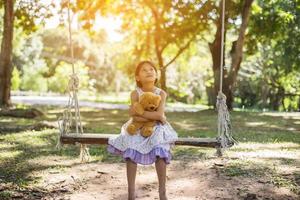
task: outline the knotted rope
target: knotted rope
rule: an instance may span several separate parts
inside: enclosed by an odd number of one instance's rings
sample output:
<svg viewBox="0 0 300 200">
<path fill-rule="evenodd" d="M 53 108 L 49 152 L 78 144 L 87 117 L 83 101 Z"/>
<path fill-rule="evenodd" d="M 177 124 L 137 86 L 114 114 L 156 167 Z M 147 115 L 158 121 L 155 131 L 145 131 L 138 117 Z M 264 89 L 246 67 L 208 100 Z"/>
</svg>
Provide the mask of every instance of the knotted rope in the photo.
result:
<svg viewBox="0 0 300 200">
<path fill-rule="evenodd" d="M 221 33 L 221 41 L 220 72 L 220 85 L 219 92 L 218 92 L 216 105 L 218 112 L 218 136 L 217 138 L 221 145 L 221 146 L 217 148 L 217 152 L 215 153 L 219 156 L 222 156 L 224 150 L 232 146 L 237 142 L 232 136 L 232 129 L 231 125 L 229 112 L 226 103 L 226 97 L 223 93 L 222 91 L 223 81 L 223 70 L 224 46 L 224 35 L 225 13 L 225 0 L 222 0 L 222 12 Z"/>
<path fill-rule="evenodd" d="M 75 118 L 76 134 L 83 134 L 83 130 L 81 120 L 79 106 L 77 93 L 79 88 L 79 79 L 76 73 L 75 72 L 73 47 L 72 38 L 71 20 L 70 13 L 70 0 L 68 0 L 68 7 L 67 5 L 68 17 L 69 39 L 69 46 L 71 57 L 72 73 L 69 80 L 68 84 L 68 88 L 67 88 L 69 96 L 68 104 L 64 111 L 63 112 L 63 116 L 58 119 L 59 131 L 59 136 L 57 146 L 59 149 L 62 145 L 60 138 L 64 135 L 70 133 L 70 131 L 72 127 L 73 117 L 72 112 L 73 108 L 75 113 Z M 82 144 L 81 145 L 80 150 L 80 154 L 81 162 L 85 162 L 89 160 L 90 156 L 89 151 L 86 145 Z"/>
</svg>

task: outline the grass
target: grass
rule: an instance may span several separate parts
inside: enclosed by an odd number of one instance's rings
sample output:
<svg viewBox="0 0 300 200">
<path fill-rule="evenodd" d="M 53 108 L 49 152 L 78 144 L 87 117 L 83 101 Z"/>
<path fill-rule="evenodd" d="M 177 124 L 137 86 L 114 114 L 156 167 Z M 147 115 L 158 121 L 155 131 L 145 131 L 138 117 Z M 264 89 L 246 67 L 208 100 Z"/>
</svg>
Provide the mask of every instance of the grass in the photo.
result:
<svg viewBox="0 0 300 200">
<path fill-rule="evenodd" d="M 12 198 L 12 193 L 8 191 L 1 191 L 0 194 L 0 199 L 4 200 L 8 200 Z"/>
<path fill-rule="evenodd" d="M 237 111 L 233 111 L 231 115 L 235 137 L 241 144 L 232 148 L 227 152 L 228 158 L 243 158 L 229 160 L 228 164 L 221 171 L 227 176 L 235 176 L 255 178 L 264 177 L 268 177 L 268 180 L 277 187 L 286 187 L 295 193 L 299 193 L 299 178 L 300 170 L 295 166 L 300 166 L 300 116 L 294 114 L 282 113 L 245 112 Z M 67 146 L 59 150 L 55 148 L 57 137 L 57 130 L 53 129 L 48 129 L 40 131 L 27 131 L 12 133 L 4 133 L 0 134 L 0 176 L 1 182 L 8 184 L 12 184 L 22 187 L 32 186 L 39 182 L 40 178 L 36 174 L 45 171 L 61 171 L 76 164 L 78 161 L 79 147 L 75 146 Z M 217 129 L 216 125 L 217 115 L 215 111 L 211 110 L 205 110 L 197 112 L 166 112 L 168 120 L 181 137 L 216 137 Z M 121 110 L 103 110 L 91 108 L 81 108 L 81 114 L 85 132 L 106 133 L 113 133 L 118 134 L 122 125 L 128 120 L 127 111 Z M 0 126 L 8 126 L 19 125 L 24 126 L 44 120 L 51 121 L 55 121 L 62 113 L 62 107 L 38 107 L 46 113 L 45 117 L 38 119 L 25 119 L 6 117 L 0 117 Z M 214 149 L 187 147 L 176 147 L 173 152 L 173 159 L 189 161 L 198 160 L 208 160 L 214 152 Z M 117 156 L 113 156 L 108 154 L 105 146 L 89 146 L 92 158 L 92 162 L 123 162 L 121 158 Z M 11 195 L 7 190 L 0 192 L 0 199 L 9 199 Z M 288 177 L 284 175 L 287 168 L 292 172 Z"/>
<path fill-rule="evenodd" d="M 224 168 L 223 167 L 222 172 L 228 176 L 232 176 L 230 177 L 237 176 L 248 177 L 252 178 L 257 179 L 268 177 L 268 179 L 265 183 L 271 183 L 277 187 L 284 187 L 288 188 L 293 192 L 297 194 L 300 194 L 299 182 L 296 182 L 298 181 L 300 176 L 299 172 L 294 172 L 287 177 L 286 174 L 280 172 L 275 164 L 270 162 L 261 163 L 256 161 L 244 160 L 233 160 L 235 161 L 230 161 L 228 165 Z M 292 163 L 287 164 L 291 166 L 292 166 Z"/>
<path fill-rule="evenodd" d="M 271 169 L 264 165 L 258 164 L 252 161 L 246 160 L 235 160 L 231 162 L 222 170 L 227 176 L 236 176 L 255 177 L 260 177 L 267 173 L 271 173 L 270 172 Z"/>
</svg>

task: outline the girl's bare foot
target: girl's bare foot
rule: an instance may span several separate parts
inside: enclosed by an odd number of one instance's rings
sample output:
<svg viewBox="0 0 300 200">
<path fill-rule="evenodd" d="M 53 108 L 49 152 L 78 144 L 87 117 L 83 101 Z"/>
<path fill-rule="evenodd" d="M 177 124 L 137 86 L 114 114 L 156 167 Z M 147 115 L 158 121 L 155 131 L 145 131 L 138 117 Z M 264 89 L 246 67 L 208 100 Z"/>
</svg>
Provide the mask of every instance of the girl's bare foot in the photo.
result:
<svg viewBox="0 0 300 200">
<path fill-rule="evenodd" d="M 137 164 L 131 161 L 132 160 L 128 160 L 126 161 L 127 165 L 127 173 L 128 189 L 128 200 L 135 200 L 135 182 L 136 174 Z"/>
<path fill-rule="evenodd" d="M 167 196 L 165 195 L 159 195 L 159 200 L 167 200 Z"/>
<path fill-rule="evenodd" d="M 165 191 L 159 191 L 159 199 L 162 200 L 167 200 L 167 196 Z"/>
<path fill-rule="evenodd" d="M 135 200 L 135 196 L 134 192 L 132 192 L 128 194 L 128 200 Z"/>
</svg>

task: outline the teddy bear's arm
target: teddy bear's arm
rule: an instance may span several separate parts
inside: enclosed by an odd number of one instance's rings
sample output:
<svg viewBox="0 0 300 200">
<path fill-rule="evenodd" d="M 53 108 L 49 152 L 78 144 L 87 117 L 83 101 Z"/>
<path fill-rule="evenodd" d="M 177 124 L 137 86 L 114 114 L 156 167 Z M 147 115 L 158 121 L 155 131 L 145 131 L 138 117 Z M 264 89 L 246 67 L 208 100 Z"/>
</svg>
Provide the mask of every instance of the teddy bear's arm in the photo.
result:
<svg viewBox="0 0 300 200">
<path fill-rule="evenodd" d="M 136 112 L 140 115 L 142 115 L 144 113 L 144 109 L 142 105 L 138 102 L 135 102 L 134 104 L 134 108 Z"/>
</svg>

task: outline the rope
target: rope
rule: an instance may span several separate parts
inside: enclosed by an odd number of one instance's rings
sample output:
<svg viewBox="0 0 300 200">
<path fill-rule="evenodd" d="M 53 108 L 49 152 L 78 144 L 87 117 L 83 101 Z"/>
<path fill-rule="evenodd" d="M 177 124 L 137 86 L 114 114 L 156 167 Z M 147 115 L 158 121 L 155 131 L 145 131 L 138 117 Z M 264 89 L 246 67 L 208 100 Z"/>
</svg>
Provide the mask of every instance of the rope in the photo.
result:
<svg viewBox="0 0 300 200">
<path fill-rule="evenodd" d="M 220 63 L 220 84 L 219 91 L 222 92 L 223 78 L 223 67 L 224 51 L 224 32 L 225 16 L 225 0 L 222 0 L 222 14 L 221 31 L 221 53 L 220 60 L 221 58 Z"/>
<path fill-rule="evenodd" d="M 67 90 L 69 95 L 68 105 L 67 106 L 63 112 L 63 116 L 58 119 L 59 131 L 58 139 L 57 148 L 60 148 L 62 146 L 60 138 L 64 135 L 69 133 L 71 129 L 73 120 L 72 110 L 74 107 L 75 115 L 76 134 L 83 134 L 83 130 L 81 121 L 80 112 L 77 93 L 79 89 L 79 79 L 76 73 L 75 72 L 74 59 L 74 55 L 72 39 L 71 19 L 70 14 L 70 0 L 68 0 L 67 12 L 68 16 L 68 23 L 69 41 L 69 45 L 71 57 L 72 75 L 71 73 L 70 77 Z M 86 145 L 82 144 L 81 145 L 80 150 L 80 154 L 81 162 L 85 162 L 89 160 L 90 156 L 89 151 Z"/>
<path fill-rule="evenodd" d="M 223 70 L 224 48 L 224 40 L 225 8 L 225 1 L 227 0 L 222 0 L 222 6 L 221 37 L 221 42 L 220 69 L 220 84 L 219 91 L 217 97 L 217 102 L 216 106 L 218 111 L 218 136 L 217 138 L 221 145 L 220 146 L 217 150 L 216 154 L 221 157 L 224 151 L 224 150 L 232 146 L 237 142 L 232 136 L 232 129 L 231 125 L 229 112 L 226 103 L 226 97 L 223 93 L 222 91 L 223 83 Z"/>
</svg>

